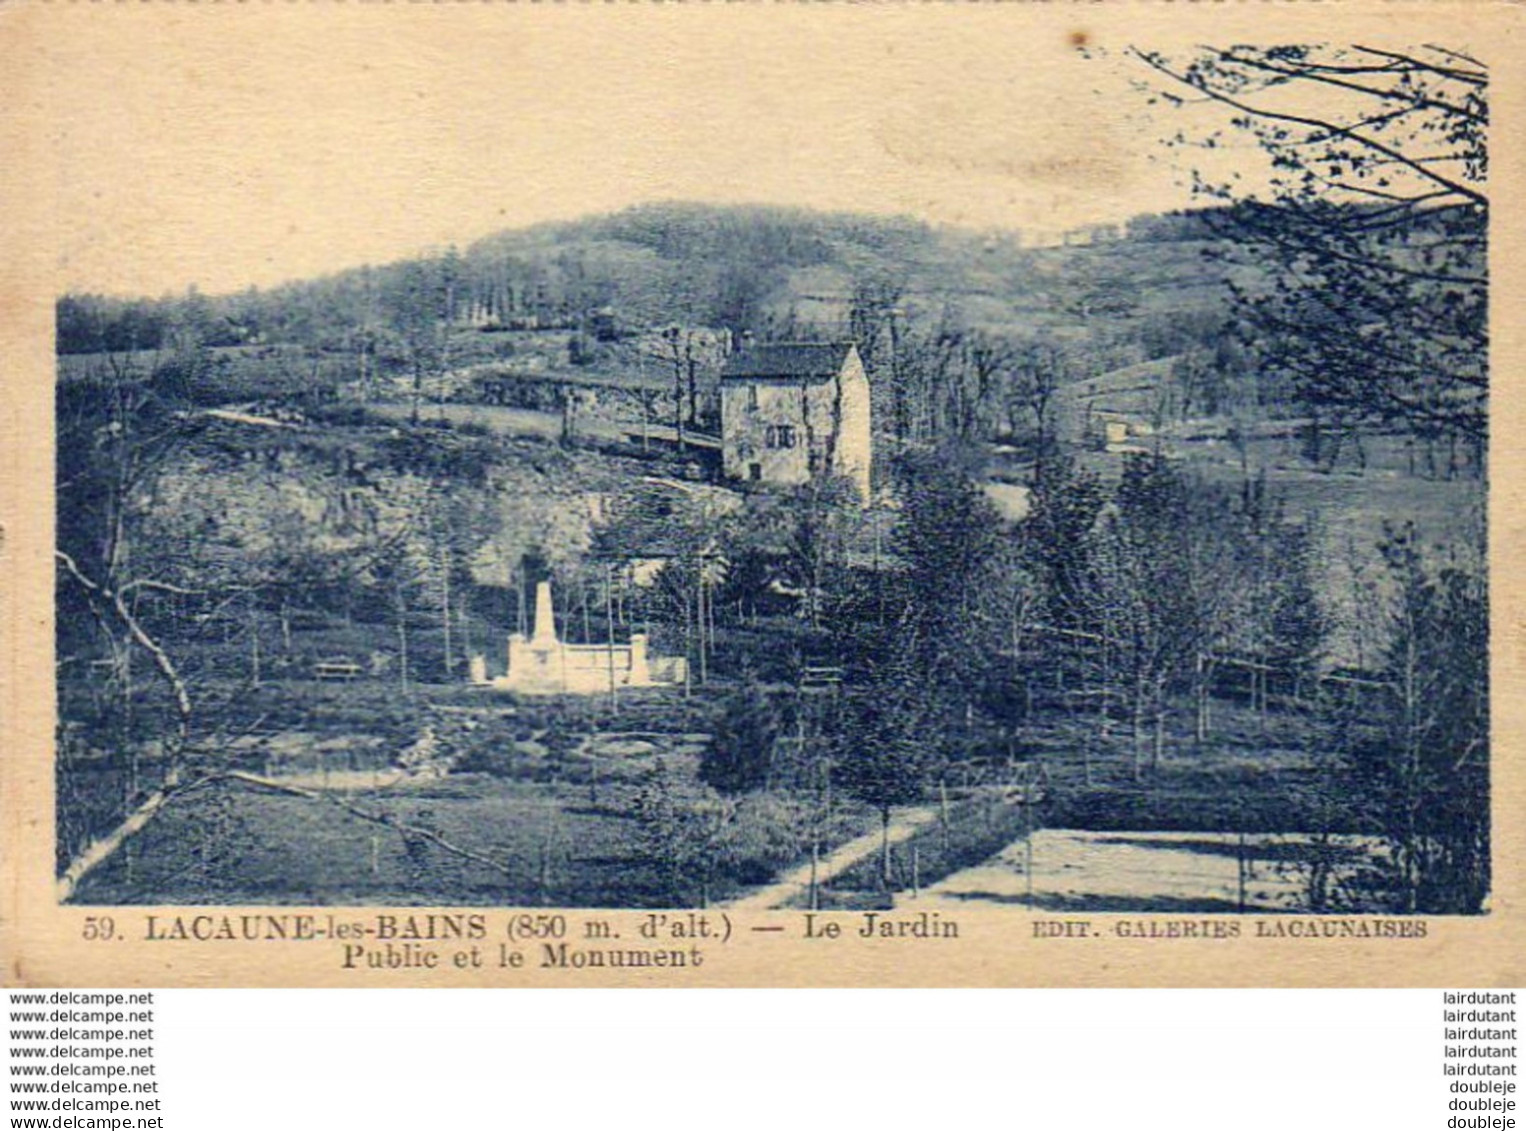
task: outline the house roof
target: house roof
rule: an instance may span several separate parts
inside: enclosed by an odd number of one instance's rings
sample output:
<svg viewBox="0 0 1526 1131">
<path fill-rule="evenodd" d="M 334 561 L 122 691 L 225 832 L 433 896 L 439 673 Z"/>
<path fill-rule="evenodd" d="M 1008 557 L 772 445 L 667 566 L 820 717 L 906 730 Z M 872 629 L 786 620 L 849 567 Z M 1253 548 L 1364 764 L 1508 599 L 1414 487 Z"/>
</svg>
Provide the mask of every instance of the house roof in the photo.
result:
<svg viewBox="0 0 1526 1131">
<path fill-rule="evenodd" d="M 746 347 L 729 360 L 721 376 L 726 379 L 789 378 L 796 379 L 828 379 L 840 373 L 855 343 L 848 341 L 811 343 L 772 343 Z"/>
</svg>

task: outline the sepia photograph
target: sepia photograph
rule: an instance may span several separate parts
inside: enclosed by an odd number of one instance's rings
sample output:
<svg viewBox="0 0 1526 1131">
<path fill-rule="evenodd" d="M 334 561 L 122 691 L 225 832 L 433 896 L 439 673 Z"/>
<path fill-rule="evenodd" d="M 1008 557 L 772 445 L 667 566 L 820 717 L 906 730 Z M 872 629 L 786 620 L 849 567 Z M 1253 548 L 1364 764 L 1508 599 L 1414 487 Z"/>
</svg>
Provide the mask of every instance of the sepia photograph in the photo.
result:
<svg viewBox="0 0 1526 1131">
<path fill-rule="evenodd" d="M 148 941 L 251 929 L 210 909 L 247 908 L 268 940 L 281 907 L 400 918 L 470 936 L 485 909 L 625 911 L 676 939 L 773 912 L 869 938 L 959 941 L 973 916 L 1037 937 L 1106 934 L 1177 938 L 1425 938 L 1425 918 L 1498 915 L 1491 786 L 1490 319 L 1491 79 L 1502 64 L 1485 22 L 1392 19 L 1192 23 L 1191 35 L 1111 8 L 1089 22 L 1027 9 L 535 10 L 492 5 L 480 12 L 47 12 L 52 243 L 44 254 L 53 359 L 46 503 L 53 598 L 33 692 L 54 718 L 43 765 L 52 811 L 29 834 L 57 912 L 179 908 L 147 919 Z M 140 57 L 111 56 L 110 41 L 153 25 L 164 38 Z"/>
</svg>

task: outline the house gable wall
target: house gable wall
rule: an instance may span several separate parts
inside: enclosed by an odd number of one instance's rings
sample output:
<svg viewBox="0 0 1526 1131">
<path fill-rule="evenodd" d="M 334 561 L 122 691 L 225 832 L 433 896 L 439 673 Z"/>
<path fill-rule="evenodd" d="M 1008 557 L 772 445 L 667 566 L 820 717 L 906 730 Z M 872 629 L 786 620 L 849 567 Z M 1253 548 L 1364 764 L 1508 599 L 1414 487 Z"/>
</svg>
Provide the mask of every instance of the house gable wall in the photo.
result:
<svg viewBox="0 0 1526 1131">
<path fill-rule="evenodd" d="M 756 464 L 761 468 L 759 478 L 764 482 L 791 485 L 807 482 L 810 473 L 806 407 L 814 397 L 814 390 L 797 380 L 777 379 L 758 379 L 728 383 L 722 388 L 722 423 L 723 467 L 727 476 L 745 480 L 751 478 L 750 468 Z M 793 447 L 770 446 L 769 431 L 782 427 L 793 429 Z"/>
<path fill-rule="evenodd" d="M 835 471 L 855 483 L 862 498 L 869 498 L 872 466 L 872 425 L 869 383 L 857 351 L 852 350 L 837 380 L 841 387 L 840 422 L 833 464 Z"/>
</svg>

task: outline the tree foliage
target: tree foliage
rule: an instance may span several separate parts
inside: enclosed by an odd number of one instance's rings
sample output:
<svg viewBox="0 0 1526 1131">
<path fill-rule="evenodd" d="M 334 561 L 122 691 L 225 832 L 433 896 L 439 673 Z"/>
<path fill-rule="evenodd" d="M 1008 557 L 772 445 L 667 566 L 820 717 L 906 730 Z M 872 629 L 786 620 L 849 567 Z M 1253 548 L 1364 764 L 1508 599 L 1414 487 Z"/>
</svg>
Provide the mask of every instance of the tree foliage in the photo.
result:
<svg viewBox="0 0 1526 1131">
<path fill-rule="evenodd" d="M 1391 880 L 1397 890 L 1398 909 L 1412 913 L 1473 913 L 1479 910 L 1490 887 L 1488 614 L 1486 594 L 1477 574 L 1448 562 L 1439 566 L 1426 560 L 1412 527 L 1392 532 L 1383 547 L 1386 565 L 1397 590 L 1388 609 L 1390 640 L 1385 670 L 1391 693 L 1383 734 L 1383 827 L 1390 846 Z"/>
<path fill-rule="evenodd" d="M 728 839 L 738 814 L 738 803 L 722 797 L 704 786 L 687 783 L 659 758 L 642 782 L 632 804 L 632 815 L 638 828 L 638 841 L 642 856 L 658 870 L 667 897 L 677 905 L 707 905 L 712 886 L 732 858 Z"/>
<path fill-rule="evenodd" d="M 744 793 L 764 787 L 769 781 L 773 765 L 774 744 L 779 732 L 780 720 L 778 710 L 755 680 L 746 678 L 741 686 L 723 702 L 713 728 L 712 741 L 701 757 L 699 776 L 701 781 L 723 794 L 732 795 Z"/>
</svg>

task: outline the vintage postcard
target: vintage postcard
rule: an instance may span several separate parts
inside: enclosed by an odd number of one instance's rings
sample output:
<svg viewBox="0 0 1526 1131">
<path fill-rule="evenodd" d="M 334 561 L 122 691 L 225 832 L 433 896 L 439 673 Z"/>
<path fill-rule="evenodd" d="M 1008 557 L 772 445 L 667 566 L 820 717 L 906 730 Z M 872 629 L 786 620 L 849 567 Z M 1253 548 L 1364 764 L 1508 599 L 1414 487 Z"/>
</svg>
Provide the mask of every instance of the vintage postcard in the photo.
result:
<svg viewBox="0 0 1526 1131">
<path fill-rule="evenodd" d="M 1510 3 L 1211 5 L 12 5 L 0 11 L 6 253 L 1 267 L 1 950 L 9 983 L 59 986 L 1520 985 L 1526 948 L 1519 557 L 1523 95 L 1523 14 Z"/>
</svg>

